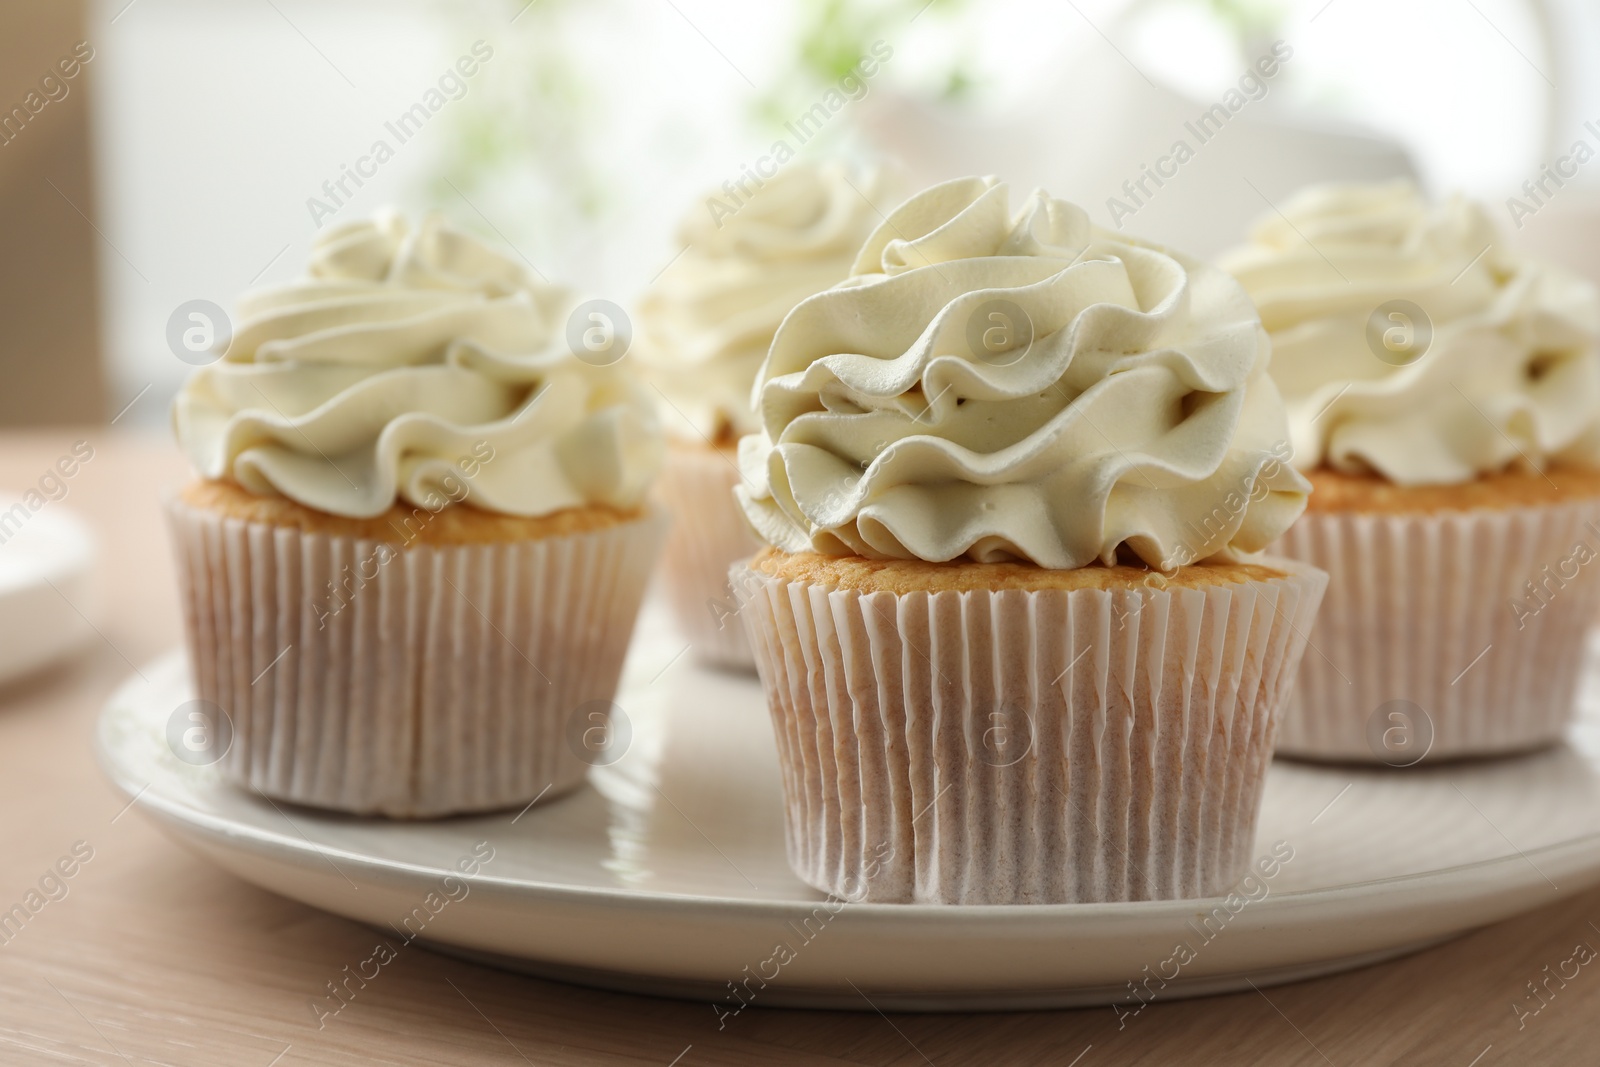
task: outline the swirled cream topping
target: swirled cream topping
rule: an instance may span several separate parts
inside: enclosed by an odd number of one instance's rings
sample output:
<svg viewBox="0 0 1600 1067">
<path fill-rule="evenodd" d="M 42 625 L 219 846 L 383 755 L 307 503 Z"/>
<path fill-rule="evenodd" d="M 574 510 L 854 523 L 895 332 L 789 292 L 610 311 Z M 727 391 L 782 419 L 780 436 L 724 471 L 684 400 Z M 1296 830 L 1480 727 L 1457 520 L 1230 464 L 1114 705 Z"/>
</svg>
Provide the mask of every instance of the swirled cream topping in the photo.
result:
<svg viewBox="0 0 1600 1067">
<path fill-rule="evenodd" d="M 628 507 L 640 502 L 660 460 L 661 441 L 651 398 L 615 367 L 594 367 L 573 356 L 558 337 L 565 294 L 535 279 L 517 262 L 431 217 L 413 229 L 399 214 L 387 213 L 327 231 L 314 245 L 308 272 L 299 282 L 246 294 L 238 303 L 239 324 L 221 361 L 200 368 L 184 386 L 173 407 L 178 441 L 203 477 L 233 480 L 259 495 L 282 494 L 310 508 L 347 517 L 375 517 L 399 501 L 434 509 L 465 494 L 476 507 L 511 515 L 534 516 L 592 503 Z"/>
<path fill-rule="evenodd" d="M 749 195 L 735 186 L 715 191 L 689 212 L 678 230 L 683 250 L 643 298 L 638 309 L 638 339 L 634 350 L 647 376 L 675 411 L 665 421 L 671 432 L 690 439 L 725 440 L 757 429 L 749 398 L 753 382 L 779 324 L 798 302 L 845 279 L 859 247 L 881 218 L 871 202 L 886 182 L 878 173 L 852 178 L 841 164 L 811 165 L 795 162 L 756 189 L 746 180 Z"/>
<path fill-rule="evenodd" d="M 1219 261 L 1251 292 L 1274 342 L 1273 375 L 1286 397 L 1297 464 L 1306 470 L 1323 464 L 1350 473 L 1373 471 L 1399 485 L 1456 484 L 1510 466 L 1540 468 L 1553 461 L 1600 465 L 1600 357 L 1596 353 L 1600 303 L 1592 286 L 1561 270 L 1510 256 L 1482 207 L 1458 196 L 1431 207 L 1409 182 L 1309 187 L 1261 219 L 1246 244 Z"/>
<path fill-rule="evenodd" d="M 1124 549 L 1157 568 L 1257 550 L 1274 540 L 1302 511 L 1309 485 L 1289 464 L 1284 410 L 1266 368 L 1270 346 L 1244 290 L 1220 271 L 1172 252 L 1091 227 L 1082 209 L 1037 191 L 1014 216 L 1005 187 L 991 179 L 964 179 L 933 187 L 902 205 L 867 240 L 847 281 L 798 305 L 780 328 L 756 385 L 762 429 L 740 443 L 741 501 L 756 530 L 780 550 L 934 561 L 1024 559 L 1054 569 L 1115 562 Z"/>
</svg>

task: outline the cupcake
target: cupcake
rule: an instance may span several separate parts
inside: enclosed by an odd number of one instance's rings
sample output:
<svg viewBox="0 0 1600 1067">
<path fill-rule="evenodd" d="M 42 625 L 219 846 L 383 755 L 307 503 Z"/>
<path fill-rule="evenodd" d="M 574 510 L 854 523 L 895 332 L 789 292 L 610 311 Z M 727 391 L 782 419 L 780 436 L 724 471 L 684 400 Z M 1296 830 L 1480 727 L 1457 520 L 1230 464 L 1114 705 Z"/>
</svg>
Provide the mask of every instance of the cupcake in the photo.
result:
<svg viewBox="0 0 1600 1067">
<path fill-rule="evenodd" d="M 644 500 L 663 448 L 651 399 L 614 368 L 593 367 L 554 345 L 565 297 L 505 256 L 432 217 L 413 229 L 400 215 L 386 213 L 319 235 L 304 279 L 242 297 L 238 325 L 222 359 L 196 371 L 175 400 L 174 430 L 200 478 L 168 501 L 194 686 L 231 723 L 232 742 L 217 764 L 228 780 L 274 799 L 351 812 L 419 818 L 524 804 L 576 786 L 594 759 L 585 746 L 603 724 L 665 521 Z"/>
<path fill-rule="evenodd" d="M 1081 208 L 1038 192 L 1013 216 L 1004 184 L 968 178 L 930 188 L 895 210 L 862 247 L 848 282 L 800 303 L 781 326 L 759 377 L 761 431 L 741 441 L 739 502 L 769 548 L 732 572 L 773 720 L 783 777 L 789 863 L 810 886 L 854 900 L 974 904 L 1118 901 L 1219 893 L 1245 873 L 1278 718 L 1326 578 L 1312 566 L 1250 555 L 1279 537 L 1304 508 L 1307 482 L 1271 451 L 1288 429 L 1267 365 L 1269 346 L 1246 294 L 1222 272 L 1187 257 L 1092 227 Z"/>
<path fill-rule="evenodd" d="M 694 656 L 701 663 L 749 669 L 755 666 L 727 587 L 728 565 L 751 556 L 760 546 L 733 501 L 732 490 L 738 480 L 735 441 L 759 427 L 751 406 L 751 388 L 778 325 L 798 302 L 845 279 L 857 252 L 880 218 L 870 198 L 881 194 L 878 176 L 851 177 L 843 166 L 794 163 L 750 193 L 717 191 L 689 212 L 679 229 L 682 251 L 639 304 L 637 356 L 663 404 L 669 445 L 660 493 L 673 519 L 665 552 L 665 579 L 671 602 Z"/>
<path fill-rule="evenodd" d="M 1295 462 L 1316 486 L 1308 510 L 1277 550 L 1330 571 L 1331 583 L 1279 741 L 1281 753 L 1408 765 L 1429 758 L 1483 755 L 1532 748 L 1559 740 L 1572 716 L 1586 629 L 1597 613 L 1600 584 L 1590 563 L 1600 549 L 1600 360 L 1595 348 L 1600 309 L 1593 287 L 1562 271 L 1510 256 L 1481 206 L 1458 197 L 1430 206 L 1408 182 L 1308 188 L 1257 224 L 1247 244 L 1221 260 L 1253 296 L 1274 342 L 1273 374 L 1286 400 Z"/>
</svg>

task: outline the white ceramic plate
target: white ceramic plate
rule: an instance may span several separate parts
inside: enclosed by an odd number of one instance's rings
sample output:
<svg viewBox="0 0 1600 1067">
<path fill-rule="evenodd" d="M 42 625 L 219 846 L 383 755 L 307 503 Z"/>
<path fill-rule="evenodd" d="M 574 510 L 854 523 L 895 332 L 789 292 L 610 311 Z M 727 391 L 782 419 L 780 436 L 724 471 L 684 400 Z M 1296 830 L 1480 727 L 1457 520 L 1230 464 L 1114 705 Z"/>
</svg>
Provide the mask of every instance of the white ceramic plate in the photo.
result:
<svg viewBox="0 0 1600 1067">
<path fill-rule="evenodd" d="M 93 537 L 84 523 L 57 503 L 47 502 L 36 511 L 14 493 L 0 493 L 0 684 L 42 668 L 82 646 L 94 633 L 86 615 L 92 615 L 90 573 L 94 556 Z"/>
<path fill-rule="evenodd" d="M 1516 759 L 1391 771 L 1275 763 L 1269 778 L 1256 853 L 1292 849 L 1293 857 L 1232 910 L 1221 900 L 1092 905 L 971 907 L 831 904 L 792 876 L 784 860 L 777 767 L 762 698 L 754 679 L 696 669 L 654 603 L 648 607 L 619 698 L 633 735 L 625 756 L 593 773 L 593 786 L 524 811 L 415 824 L 332 816 L 248 796 L 174 757 L 165 740 L 168 718 L 189 697 L 182 658 L 174 653 L 126 685 L 105 709 L 97 738 L 103 765 L 120 788 L 174 836 L 250 882 L 373 926 L 393 952 L 408 940 L 537 974 L 611 988 L 708 1000 L 727 1013 L 742 1003 L 917 1010 L 1007 1009 L 1110 1003 L 1122 1005 L 1294 980 L 1380 960 L 1522 912 L 1600 882 L 1600 731 L 1585 724 L 1559 749 Z M 467 882 L 444 879 L 485 840 L 494 856 Z"/>
</svg>

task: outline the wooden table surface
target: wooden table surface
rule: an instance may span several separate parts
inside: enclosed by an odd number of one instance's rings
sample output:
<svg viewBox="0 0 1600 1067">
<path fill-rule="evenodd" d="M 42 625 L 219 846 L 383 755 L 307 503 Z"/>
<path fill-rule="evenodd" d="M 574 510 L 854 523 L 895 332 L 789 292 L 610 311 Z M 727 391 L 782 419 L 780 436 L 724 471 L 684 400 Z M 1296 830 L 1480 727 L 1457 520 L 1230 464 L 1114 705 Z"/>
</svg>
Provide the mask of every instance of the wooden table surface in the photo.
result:
<svg viewBox="0 0 1600 1067">
<path fill-rule="evenodd" d="M 1526 984 L 1571 956 L 1578 942 L 1600 947 L 1600 892 L 1590 892 L 1407 958 L 1325 979 L 1241 994 L 1152 1005 L 1121 1031 L 1111 1009 L 980 1015 L 896 1015 L 751 1009 L 735 1032 L 719 1032 L 708 1005 L 608 993 L 522 977 L 423 952 L 405 953 L 337 1019 L 320 1031 L 307 1005 L 327 976 L 371 948 L 366 929 L 240 882 L 168 840 L 104 781 L 91 756 L 90 731 L 107 695 L 138 665 L 171 648 L 179 640 L 179 618 L 157 499 L 160 488 L 181 483 L 186 467 L 164 437 L 97 428 L 0 435 L 0 490 L 28 487 L 78 439 L 96 449 L 59 504 L 89 519 L 100 539 L 98 642 L 76 660 L 0 690 L 0 903 L 18 901 L 78 841 L 88 842 L 94 856 L 68 883 L 69 895 L 44 907 L 0 952 L 0 1064 L 302 1065 L 307 1064 L 617 1064 L 690 1067 L 718 1064 L 1067 1064 L 1498 1065 L 1600 1063 L 1600 973 L 1584 969 L 1520 1029 L 1512 1004 L 1528 996 Z"/>
</svg>

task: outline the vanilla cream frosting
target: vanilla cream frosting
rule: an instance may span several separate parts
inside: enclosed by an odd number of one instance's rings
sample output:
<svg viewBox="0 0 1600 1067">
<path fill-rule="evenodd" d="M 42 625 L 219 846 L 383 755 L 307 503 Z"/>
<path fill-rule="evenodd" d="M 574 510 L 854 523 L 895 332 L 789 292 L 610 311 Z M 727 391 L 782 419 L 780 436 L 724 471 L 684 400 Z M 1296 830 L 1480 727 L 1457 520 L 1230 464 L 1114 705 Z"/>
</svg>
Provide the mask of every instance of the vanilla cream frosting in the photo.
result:
<svg viewBox="0 0 1600 1067">
<path fill-rule="evenodd" d="M 380 515 L 399 500 L 433 509 L 464 495 L 477 507 L 510 515 L 535 516 L 589 503 L 629 507 L 640 502 L 661 458 L 661 437 L 651 397 L 615 367 L 594 367 L 575 358 L 560 337 L 565 293 L 534 278 L 520 264 L 432 217 L 413 228 L 397 213 L 385 212 L 320 234 L 303 280 L 246 294 L 238 303 L 238 326 L 222 359 L 193 373 L 174 403 L 174 426 L 181 445 L 202 477 L 233 480 L 259 495 L 281 494 L 313 509 L 353 518 Z"/>
<path fill-rule="evenodd" d="M 1270 347 L 1246 293 L 1223 272 L 1176 253 L 1092 227 L 1082 209 L 1037 191 L 1013 217 L 1005 185 L 976 177 L 937 185 L 900 206 L 866 241 L 847 281 L 796 306 L 777 333 L 756 385 L 762 430 L 740 442 L 741 502 L 758 533 L 781 550 L 933 561 L 1024 559 L 1052 569 L 1115 562 L 1122 548 L 1160 568 L 1258 550 L 1274 540 L 1302 512 L 1309 485 L 1288 463 L 1287 427 L 1281 401 L 1266 371 Z"/>
<path fill-rule="evenodd" d="M 886 183 L 880 171 L 853 177 L 841 164 L 812 165 L 795 161 L 757 188 L 717 190 L 691 209 L 678 229 L 682 250 L 639 303 L 635 352 L 647 378 L 675 410 L 665 419 L 670 433 L 690 439 L 720 440 L 754 431 L 758 426 L 749 401 L 752 384 L 780 322 L 798 302 L 845 279 L 859 247 L 881 218 L 873 204 Z"/>
<path fill-rule="evenodd" d="M 1345 472 L 1373 471 L 1400 485 L 1454 484 L 1511 466 L 1540 468 L 1553 461 L 1600 465 L 1600 357 L 1595 353 L 1600 307 L 1593 286 L 1559 269 L 1510 256 L 1482 207 L 1458 196 L 1431 207 L 1409 182 L 1311 187 L 1262 217 L 1245 245 L 1220 259 L 1253 296 L 1274 342 L 1273 373 L 1288 406 L 1296 464 L 1306 470 L 1323 464 Z M 1393 345 L 1384 354 L 1383 333 L 1392 330 Z"/>
</svg>

